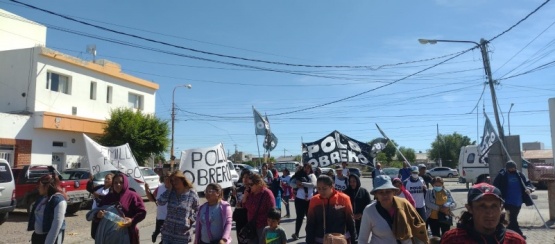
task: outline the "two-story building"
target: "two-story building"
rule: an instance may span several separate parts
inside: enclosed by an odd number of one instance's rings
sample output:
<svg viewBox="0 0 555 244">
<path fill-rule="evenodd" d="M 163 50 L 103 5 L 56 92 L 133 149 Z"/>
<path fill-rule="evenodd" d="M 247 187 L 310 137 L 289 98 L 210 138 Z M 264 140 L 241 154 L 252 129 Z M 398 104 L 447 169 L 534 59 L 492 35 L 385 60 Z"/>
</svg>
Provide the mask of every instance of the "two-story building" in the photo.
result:
<svg viewBox="0 0 555 244">
<path fill-rule="evenodd" d="M 155 94 L 159 87 L 156 83 L 123 73 L 119 64 L 104 60 L 88 61 L 46 48 L 46 27 L 0 9 L 0 157 L 6 158 L 13 166 L 32 164 L 54 164 L 60 170 L 67 168 L 82 167 L 88 166 L 83 138 L 83 133 L 93 137 L 103 133 L 105 122 L 109 117 L 112 109 L 127 107 L 140 110 L 145 113 L 155 114 Z"/>
</svg>

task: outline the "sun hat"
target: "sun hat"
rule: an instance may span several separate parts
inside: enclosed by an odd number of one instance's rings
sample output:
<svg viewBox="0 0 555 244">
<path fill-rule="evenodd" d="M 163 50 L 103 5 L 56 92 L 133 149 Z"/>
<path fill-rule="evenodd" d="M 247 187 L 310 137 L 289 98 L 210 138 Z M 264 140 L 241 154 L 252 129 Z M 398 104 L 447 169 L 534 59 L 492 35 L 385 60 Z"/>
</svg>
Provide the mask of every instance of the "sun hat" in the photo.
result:
<svg viewBox="0 0 555 244">
<path fill-rule="evenodd" d="M 411 167 L 411 172 L 414 173 L 419 173 L 419 170 L 417 166 L 411 166 L 410 169 Z"/>
<path fill-rule="evenodd" d="M 468 192 L 467 204 L 468 203 L 478 200 L 484 196 L 488 195 L 492 195 L 496 197 L 504 203 L 504 199 L 503 198 L 500 190 L 494 186 L 486 183 L 481 183 L 473 186 Z"/>
<path fill-rule="evenodd" d="M 374 178 L 374 187 L 370 193 L 373 194 L 378 190 L 386 190 L 388 189 L 397 190 L 399 189 L 394 186 L 393 185 L 390 177 L 386 175 L 380 175 Z"/>
</svg>

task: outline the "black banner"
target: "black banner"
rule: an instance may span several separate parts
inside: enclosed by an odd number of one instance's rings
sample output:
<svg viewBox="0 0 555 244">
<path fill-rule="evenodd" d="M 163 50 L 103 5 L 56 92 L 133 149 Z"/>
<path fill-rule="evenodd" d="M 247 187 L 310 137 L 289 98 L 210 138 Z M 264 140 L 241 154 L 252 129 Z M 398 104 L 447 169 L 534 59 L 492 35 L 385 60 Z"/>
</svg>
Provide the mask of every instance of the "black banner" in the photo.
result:
<svg viewBox="0 0 555 244">
<path fill-rule="evenodd" d="M 388 140 L 380 137 L 369 144 L 358 141 L 344 135 L 337 131 L 334 131 L 325 137 L 317 141 L 309 143 L 302 143 L 303 155 L 303 162 L 308 162 L 314 167 L 326 167 L 343 162 L 363 164 L 365 165 L 374 166 L 374 160 L 376 156 L 385 146 Z"/>
</svg>

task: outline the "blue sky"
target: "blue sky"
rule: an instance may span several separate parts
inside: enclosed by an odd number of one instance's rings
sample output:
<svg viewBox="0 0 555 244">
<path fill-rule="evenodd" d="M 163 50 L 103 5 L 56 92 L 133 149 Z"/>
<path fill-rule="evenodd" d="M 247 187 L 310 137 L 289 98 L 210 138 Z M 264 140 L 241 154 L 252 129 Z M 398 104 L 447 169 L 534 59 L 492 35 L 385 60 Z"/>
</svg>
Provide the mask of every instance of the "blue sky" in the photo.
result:
<svg viewBox="0 0 555 244">
<path fill-rule="evenodd" d="M 156 96 L 156 116 L 170 121 L 173 87 L 183 84 L 192 84 L 193 89 L 177 88 L 175 97 L 176 111 L 175 145 L 176 151 L 224 143 L 226 149 L 258 154 L 251 106 L 268 115 L 272 131 L 280 140 L 272 156 L 301 154 L 301 140 L 308 142 L 317 140 L 335 130 L 361 141 L 369 141 L 379 136 L 375 122 L 400 145 L 422 151 L 428 150 L 437 133 L 436 124 L 442 134 L 460 133 L 478 141 L 481 135 L 484 121 L 482 113 L 483 105 L 490 119 L 494 120 L 492 102 L 488 86 L 484 91 L 485 78 L 480 51 L 476 49 L 439 65 L 435 65 L 453 56 L 438 58 L 471 48 L 472 44 L 458 43 L 418 44 L 418 38 L 478 41 L 482 38 L 489 40 L 506 30 L 539 6 L 543 1 L 476 1 L 454 0 L 419 1 L 162 1 L 25 1 L 30 4 L 108 28 L 201 51 L 270 62 L 256 62 L 198 53 L 111 33 L 67 20 L 4 0 L 0 0 L 0 8 L 43 24 L 132 43 L 145 47 L 212 60 L 206 61 L 130 47 L 52 29 L 48 30 L 47 47 L 88 60 L 93 59 L 85 51 L 87 44 L 96 44 L 98 57 L 120 63 L 124 72 L 161 84 Z M 541 141 L 551 149 L 551 140 L 547 99 L 555 96 L 555 74 L 552 63 L 539 70 L 535 68 L 555 60 L 555 40 L 555 3 L 550 2 L 519 25 L 492 41 L 489 46 L 493 78 L 499 80 L 496 90 L 505 134 L 509 134 L 508 113 L 510 106 L 514 104 L 510 114 L 511 135 L 521 135 L 521 142 Z M 321 106 L 365 91 L 369 92 L 325 106 Z M 530 70 L 534 72 L 512 78 L 504 79 Z M 301 64 L 306 66 L 281 65 L 276 63 Z M 346 67 L 310 67 L 319 65 Z"/>
</svg>

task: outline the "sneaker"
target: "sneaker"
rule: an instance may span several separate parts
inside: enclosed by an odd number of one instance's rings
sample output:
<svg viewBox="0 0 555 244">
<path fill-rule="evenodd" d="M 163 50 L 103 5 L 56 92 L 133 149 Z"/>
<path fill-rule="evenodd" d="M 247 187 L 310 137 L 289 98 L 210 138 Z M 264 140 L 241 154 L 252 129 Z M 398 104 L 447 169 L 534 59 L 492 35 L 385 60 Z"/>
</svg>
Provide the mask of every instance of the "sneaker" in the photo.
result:
<svg viewBox="0 0 555 244">
<path fill-rule="evenodd" d="M 292 233 L 292 237 L 294 240 L 298 240 L 299 239 L 298 235 L 294 233 L 293 235 Z"/>
<path fill-rule="evenodd" d="M 157 238 L 157 236 L 153 234 L 151 237 L 152 238 L 152 242 L 155 243 Z"/>
</svg>

